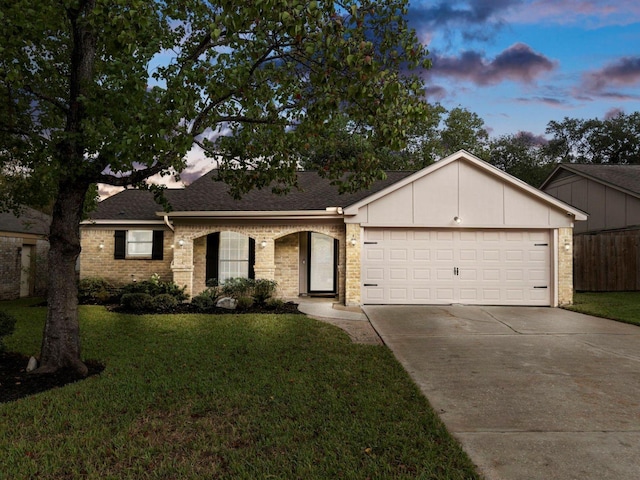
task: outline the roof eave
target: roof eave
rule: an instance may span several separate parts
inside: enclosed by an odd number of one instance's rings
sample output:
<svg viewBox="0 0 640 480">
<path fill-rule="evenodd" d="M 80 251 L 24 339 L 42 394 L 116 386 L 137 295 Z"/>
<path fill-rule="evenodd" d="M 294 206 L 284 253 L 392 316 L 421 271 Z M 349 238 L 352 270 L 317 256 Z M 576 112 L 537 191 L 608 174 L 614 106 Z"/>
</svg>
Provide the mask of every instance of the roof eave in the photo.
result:
<svg viewBox="0 0 640 480">
<path fill-rule="evenodd" d="M 156 212 L 156 215 L 164 217 L 187 219 L 185 218 L 200 219 L 217 219 L 221 218 L 228 219 L 302 219 L 310 218 L 319 219 L 333 219 L 342 218 L 342 209 L 339 207 L 330 207 L 324 210 L 301 210 L 279 211 L 188 211 L 160 212 Z"/>
</svg>

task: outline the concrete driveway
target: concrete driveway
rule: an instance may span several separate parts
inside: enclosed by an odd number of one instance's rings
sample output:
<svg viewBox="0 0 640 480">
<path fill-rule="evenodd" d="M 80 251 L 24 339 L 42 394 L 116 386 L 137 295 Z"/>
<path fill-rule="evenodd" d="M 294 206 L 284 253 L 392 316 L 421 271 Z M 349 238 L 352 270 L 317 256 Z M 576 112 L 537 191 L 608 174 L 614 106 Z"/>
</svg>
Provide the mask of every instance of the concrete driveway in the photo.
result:
<svg viewBox="0 0 640 480">
<path fill-rule="evenodd" d="M 553 308 L 445 306 L 368 306 L 363 309 L 376 330 L 424 393 L 452 434 L 456 437 L 487 479 L 604 480 L 640 479 L 640 327 L 633 326 Z"/>
</svg>

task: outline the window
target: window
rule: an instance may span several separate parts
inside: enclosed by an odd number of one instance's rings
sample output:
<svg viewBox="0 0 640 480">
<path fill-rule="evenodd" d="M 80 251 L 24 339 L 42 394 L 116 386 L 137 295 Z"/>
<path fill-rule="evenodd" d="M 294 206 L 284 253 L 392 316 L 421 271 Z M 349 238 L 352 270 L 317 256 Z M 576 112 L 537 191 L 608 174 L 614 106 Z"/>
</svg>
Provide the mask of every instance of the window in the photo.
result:
<svg viewBox="0 0 640 480">
<path fill-rule="evenodd" d="M 233 232 L 221 232 L 219 242 L 218 275 L 218 279 L 221 283 L 230 278 L 249 278 L 249 237 Z"/>
<path fill-rule="evenodd" d="M 142 259 L 163 260 L 164 234 L 164 230 L 116 230 L 114 233 L 114 259 Z"/>
<path fill-rule="evenodd" d="M 206 260 L 206 281 L 217 280 L 220 284 L 229 278 L 255 278 L 254 266 L 255 260 L 255 240 L 247 236 L 233 232 L 228 231 L 211 233 L 207 237 Z"/>
<path fill-rule="evenodd" d="M 127 233 L 127 257 L 151 257 L 153 249 L 153 230 L 129 230 Z"/>
</svg>

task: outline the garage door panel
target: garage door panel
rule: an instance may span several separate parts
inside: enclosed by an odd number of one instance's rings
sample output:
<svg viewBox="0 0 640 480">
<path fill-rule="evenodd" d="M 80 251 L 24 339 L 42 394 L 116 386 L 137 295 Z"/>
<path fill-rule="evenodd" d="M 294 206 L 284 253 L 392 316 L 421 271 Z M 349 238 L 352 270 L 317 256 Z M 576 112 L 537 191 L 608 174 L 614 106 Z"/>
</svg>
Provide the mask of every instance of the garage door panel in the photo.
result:
<svg viewBox="0 0 640 480">
<path fill-rule="evenodd" d="M 363 290 L 362 297 L 364 303 L 460 303 L 498 305 L 551 305 L 551 300 L 549 231 L 483 231 L 411 229 L 372 229 L 365 229 L 362 272 Z"/>
</svg>

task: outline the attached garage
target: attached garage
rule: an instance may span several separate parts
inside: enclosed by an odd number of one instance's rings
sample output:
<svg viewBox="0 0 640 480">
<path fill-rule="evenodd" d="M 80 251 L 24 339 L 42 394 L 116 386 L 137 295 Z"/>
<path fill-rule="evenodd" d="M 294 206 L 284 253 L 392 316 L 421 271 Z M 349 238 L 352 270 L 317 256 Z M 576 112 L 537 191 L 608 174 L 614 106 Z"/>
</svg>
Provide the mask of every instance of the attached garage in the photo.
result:
<svg viewBox="0 0 640 480">
<path fill-rule="evenodd" d="M 551 305 L 551 267 L 550 234 L 548 230 L 467 230 L 404 228 L 365 228 L 362 261 L 362 298 L 364 304 L 449 304 L 456 303 L 486 305 Z"/>
<path fill-rule="evenodd" d="M 571 253 L 573 221 L 587 219 L 584 214 L 465 152 L 459 152 L 424 169 L 344 210 L 345 220 L 353 233 L 359 226 L 359 241 L 352 241 L 353 248 L 359 249 L 359 304 L 454 304 L 554 306 L 572 301 Z"/>
</svg>

